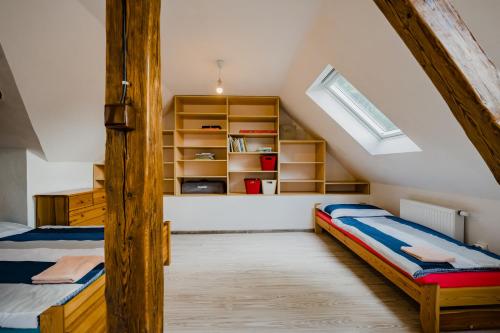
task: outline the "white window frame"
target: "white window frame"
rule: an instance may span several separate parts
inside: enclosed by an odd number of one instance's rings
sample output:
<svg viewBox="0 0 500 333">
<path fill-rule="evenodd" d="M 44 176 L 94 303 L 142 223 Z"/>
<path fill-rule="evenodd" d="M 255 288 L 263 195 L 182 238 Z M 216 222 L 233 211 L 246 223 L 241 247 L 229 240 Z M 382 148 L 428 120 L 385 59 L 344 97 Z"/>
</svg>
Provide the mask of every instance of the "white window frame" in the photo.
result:
<svg viewBox="0 0 500 333">
<path fill-rule="evenodd" d="M 391 131 L 386 131 L 382 128 L 379 125 L 370 115 L 361 108 L 346 94 L 340 89 L 336 87 L 332 87 L 332 82 L 340 73 L 334 69 L 332 69 L 322 82 L 322 85 L 327 92 L 340 103 L 345 106 L 348 111 L 363 125 L 373 133 L 380 140 L 400 136 L 405 134 L 398 128 Z"/>
</svg>

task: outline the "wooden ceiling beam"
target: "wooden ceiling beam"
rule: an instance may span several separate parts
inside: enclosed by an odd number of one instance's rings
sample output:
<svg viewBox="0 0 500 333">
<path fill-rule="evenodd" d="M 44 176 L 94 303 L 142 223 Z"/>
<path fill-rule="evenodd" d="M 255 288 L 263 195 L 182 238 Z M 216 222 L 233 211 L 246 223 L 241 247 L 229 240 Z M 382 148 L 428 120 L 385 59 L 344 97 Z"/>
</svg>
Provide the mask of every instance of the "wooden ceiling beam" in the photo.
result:
<svg viewBox="0 0 500 333">
<path fill-rule="evenodd" d="M 373 0 L 402 39 L 434 84 L 448 105 L 457 120 L 490 169 L 500 185 L 500 84 L 499 73 L 493 64 L 487 57 L 465 24 L 451 4 L 449 0 Z"/>
<path fill-rule="evenodd" d="M 127 94 L 127 98 L 135 111 L 135 130 L 123 131 L 108 128 L 106 132 L 105 183 L 107 198 L 107 218 L 105 230 L 105 244 L 107 332 L 163 332 L 163 301 L 162 230 L 162 176 L 161 119 L 162 105 L 160 72 L 160 0 L 126 0 L 127 46 L 127 79 L 130 83 Z M 122 56 L 122 0 L 106 0 L 106 105 L 119 103 L 122 93 L 123 65 Z"/>
</svg>

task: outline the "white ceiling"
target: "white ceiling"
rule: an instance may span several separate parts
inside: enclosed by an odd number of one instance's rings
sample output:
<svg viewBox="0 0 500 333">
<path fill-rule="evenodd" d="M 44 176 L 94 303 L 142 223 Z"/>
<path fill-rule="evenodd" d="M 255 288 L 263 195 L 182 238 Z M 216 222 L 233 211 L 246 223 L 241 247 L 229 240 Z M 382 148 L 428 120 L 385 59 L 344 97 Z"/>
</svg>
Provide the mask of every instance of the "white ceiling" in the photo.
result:
<svg viewBox="0 0 500 333">
<path fill-rule="evenodd" d="M 319 10 L 322 0 L 316 0 L 186 0 L 170 0 L 163 3 L 162 18 L 162 60 L 165 65 L 162 72 L 164 84 L 174 94 L 214 94 L 217 76 L 216 59 L 223 58 L 225 62 L 222 74 L 226 94 L 243 95 L 274 95 L 278 94 L 288 71 L 289 66 L 297 49 Z"/>
</svg>

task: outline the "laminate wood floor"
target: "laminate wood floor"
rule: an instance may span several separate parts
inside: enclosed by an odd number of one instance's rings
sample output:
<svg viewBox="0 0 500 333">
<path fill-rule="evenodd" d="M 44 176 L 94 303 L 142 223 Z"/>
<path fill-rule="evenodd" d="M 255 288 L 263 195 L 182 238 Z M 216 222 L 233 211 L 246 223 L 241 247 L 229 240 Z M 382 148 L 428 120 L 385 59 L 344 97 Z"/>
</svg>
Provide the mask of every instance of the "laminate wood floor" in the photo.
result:
<svg viewBox="0 0 500 333">
<path fill-rule="evenodd" d="M 172 266 L 165 268 L 165 331 L 171 333 L 179 332 L 202 333 L 220 332 L 224 333 L 271 332 L 420 332 L 417 304 L 327 234 L 318 235 L 304 232 L 280 233 L 187 235 L 172 235 Z"/>
</svg>

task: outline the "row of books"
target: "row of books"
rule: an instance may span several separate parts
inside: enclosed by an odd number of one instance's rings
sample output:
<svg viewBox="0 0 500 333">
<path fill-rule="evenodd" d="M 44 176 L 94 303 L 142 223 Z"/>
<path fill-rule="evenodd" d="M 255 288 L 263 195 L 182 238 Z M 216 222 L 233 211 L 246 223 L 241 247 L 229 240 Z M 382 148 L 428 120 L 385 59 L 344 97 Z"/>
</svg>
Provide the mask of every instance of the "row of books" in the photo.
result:
<svg viewBox="0 0 500 333">
<path fill-rule="evenodd" d="M 228 138 L 228 147 L 230 152 L 247 152 L 248 150 L 247 144 L 245 138 L 234 138 L 230 136 Z"/>
</svg>

